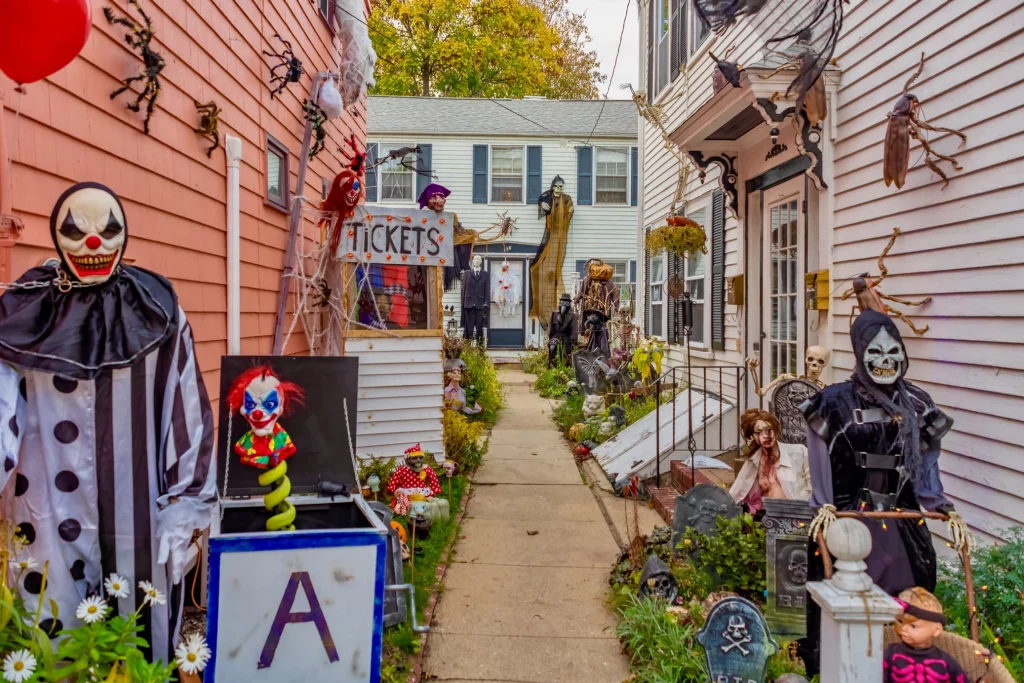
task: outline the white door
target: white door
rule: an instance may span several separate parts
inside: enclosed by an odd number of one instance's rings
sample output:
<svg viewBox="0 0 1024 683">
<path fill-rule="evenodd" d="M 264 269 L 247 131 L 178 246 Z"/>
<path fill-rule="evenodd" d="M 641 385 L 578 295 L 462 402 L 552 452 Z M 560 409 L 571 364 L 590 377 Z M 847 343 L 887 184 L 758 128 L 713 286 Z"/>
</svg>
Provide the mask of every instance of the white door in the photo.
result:
<svg viewBox="0 0 1024 683">
<path fill-rule="evenodd" d="M 762 271 L 764 280 L 762 361 L 763 367 L 762 383 L 766 384 L 784 372 L 799 376 L 803 371 L 804 327 L 804 312 L 802 303 L 804 256 L 803 175 L 765 191 L 763 221 L 763 258 Z"/>
</svg>

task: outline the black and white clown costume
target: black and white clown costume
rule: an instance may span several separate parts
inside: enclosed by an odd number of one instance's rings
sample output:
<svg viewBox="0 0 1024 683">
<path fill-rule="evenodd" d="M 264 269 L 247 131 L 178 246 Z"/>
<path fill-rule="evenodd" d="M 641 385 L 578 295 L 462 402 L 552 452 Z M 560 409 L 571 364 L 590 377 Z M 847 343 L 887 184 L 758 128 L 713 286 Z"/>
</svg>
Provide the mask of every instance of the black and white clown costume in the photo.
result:
<svg viewBox="0 0 1024 683">
<path fill-rule="evenodd" d="M 45 595 L 60 607 L 55 619 L 46 599 L 40 625 L 54 637 L 59 629 L 76 627 L 75 608 L 87 595 L 103 593 L 103 580 L 114 572 L 128 579 L 134 594 L 109 603 L 122 615 L 134 611 L 142 595 L 137 583 L 148 580 L 167 597 L 167 603 L 142 610 L 143 637 L 151 644 L 150 658 L 171 661 L 182 604 L 182 574 L 193 529 L 207 527 L 217 501 L 211 408 L 197 363 L 191 331 L 170 282 L 153 272 L 120 264 L 127 241 L 127 224 L 120 200 L 108 189 L 92 182 L 73 186 L 59 198 L 50 219 L 51 233 L 62 263 L 56 268 L 44 266 L 28 271 L 18 283 L 46 283 L 41 288 L 10 288 L 0 300 L 0 455 L 3 516 L 19 527 L 28 544 L 23 552 L 38 562 L 36 570 L 22 573 L 19 586 L 27 605 L 36 606 L 45 562 L 50 562 Z"/>
</svg>

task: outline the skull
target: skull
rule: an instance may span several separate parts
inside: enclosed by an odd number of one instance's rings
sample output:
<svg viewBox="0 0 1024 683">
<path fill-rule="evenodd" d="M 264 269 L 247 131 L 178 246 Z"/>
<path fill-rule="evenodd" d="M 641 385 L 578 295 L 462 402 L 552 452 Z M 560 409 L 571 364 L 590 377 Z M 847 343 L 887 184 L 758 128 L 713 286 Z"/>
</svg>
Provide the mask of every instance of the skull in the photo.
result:
<svg viewBox="0 0 1024 683">
<path fill-rule="evenodd" d="M 698 513 L 695 521 L 700 521 L 714 526 L 715 522 L 719 516 L 725 514 L 728 510 L 727 506 L 716 504 L 710 501 L 701 501 L 698 507 Z"/>
<path fill-rule="evenodd" d="M 874 383 L 882 385 L 893 385 L 904 372 L 906 358 L 905 351 L 901 343 L 892 336 L 886 329 L 882 328 L 877 333 L 865 351 L 863 361 L 866 370 Z"/>
<path fill-rule="evenodd" d="M 557 182 L 553 185 L 552 190 L 554 195 L 557 196 L 562 194 L 564 187 L 563 183 Z"/>
<path fill-rule="evenodd" d="M 53 239 L 70 275 L 85 284 L 99 284 L 109 279 L 121 261 L 127 237 L 127 225 L 122 207 L 116 196 L 106 188 L 91 183 L 75 186 L 62 197 L 52 218 Z"/>
<path fill-rule="evenodd" d="M 678 592 L 678 583 L 669 566 L 656 555 L 650 555 L 639 578 L 639 593 L 641 597 L 658 597 L 672 603 L 676 599 Z"/>
<path fill-rule="evenodd" d="M 421 451 L 411 453 L 406 457 L 405 462 L 406 466 L 415 473 L 421 472 L 424 466 L 424 453 Z"/>
<path fill-rule="evenodd" d="M 273 431 L 276 423 L 284 411 L 284 402 L 279 390 L 280 382 L 276 377 L 268 374 L 256 377 L 246 386 L 242 405 L 240 411 L 250 425 L 252 432 L 256 435 L 261 437 L 270 435 Z"/>
<path fill-rule="evenodd" d="M 828 364 L 830 359 L 830 352 L 826 347 L 814 345 L 807 348 L 805 359 L 805 368 L 806 376 L 810 381 L 818 382 L 821 374 L 824 369 Z"/>
<path fill-rule="evenodd" d="M 808 569 L 808 555 L 806 550 L 802 548 L 795 548 L 790 556 L 788 569 L 792 583 L 796 585 L 803 585 L 807 583 Z"/>
<path fill-rule="evenodd" d="M 723 636 L 733 642 L 747 642 L 750 638 L 745 621 L 741 615 L 730 615 L 727 627 Z"/>
</svg>

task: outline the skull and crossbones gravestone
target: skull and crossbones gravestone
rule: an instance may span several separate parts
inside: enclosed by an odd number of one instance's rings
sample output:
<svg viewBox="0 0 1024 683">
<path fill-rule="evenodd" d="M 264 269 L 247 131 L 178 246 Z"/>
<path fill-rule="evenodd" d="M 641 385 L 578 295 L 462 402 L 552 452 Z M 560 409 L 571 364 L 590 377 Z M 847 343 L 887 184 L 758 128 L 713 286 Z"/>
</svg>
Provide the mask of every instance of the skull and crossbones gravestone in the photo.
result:
<svg viewBox="0 0 1024 683">
<path fill-rule="evenodd" d="M 808 572 L 809 546 L 808 528 L 813 517 L 813 511 L 806 501 L 775 499 L 768 498 L 764 500 L 766 513 L 763 522 L 766 532 L 767 577 L 768 597 L 765 614 L 769 625 L 775 634 L 789 638 L 799 638 L 806 635 L 806 614 L 807 600 L 806 585 Z"/>
<path fill-rule="evenodd" d="M 692 527 L 699 533 L 714 537 L 718 532 L 716 520 L 719 516 L 729 519 L 737 517 L 743 511 L 733 500 L 730 494 L 720 487 L 710 484 L 698 484 L 676 499 L 673 527 L 672 545 L 674 549 L 681 541 L 687 529 Z"/>
<path fill-rule="evenodd" d="M 697 640 L 705 648 L 705 658 L 711 681 L 715 683 L 763 683 L 768 659 L 778 652 L 778 645 L 773 639 L 760 609 L 750 601 L 739 597 L 728 597 L 717 603 L 710 611 L 704 626 L 697 634 Z"/>
</svg>

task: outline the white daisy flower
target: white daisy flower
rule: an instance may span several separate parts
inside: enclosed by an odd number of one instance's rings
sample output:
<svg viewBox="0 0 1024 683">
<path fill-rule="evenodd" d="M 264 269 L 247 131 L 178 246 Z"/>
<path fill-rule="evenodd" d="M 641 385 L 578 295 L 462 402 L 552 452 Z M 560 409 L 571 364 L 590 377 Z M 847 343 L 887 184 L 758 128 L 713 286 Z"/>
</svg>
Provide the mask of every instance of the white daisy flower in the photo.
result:
<svg viewBox="0 0 1024 683">
<path fill-rule="evenodd" d="M 204 637 L 200 634 L 192 634 L 185 640 L 179 643 L 175 651 L 175 655 L 177 663 L 182 672 L 189 674 L 196 674 L 203 671 L 212 654 Z"/>
<path fill-rule="evenodd" d="M 27 556 L 22 559 L 18 560 L 14 563 L 16 569 L 20 571 L 25 571 L 35 569 L 38 565 L 37 561 L 34 558 Z"/>
<path fill-rule="evenodd" d="M 147 581 L 139 581 L 139 587 L 145 592 L 144 601 L 146 603 L 153 603 L 158 605 L 162 605 L 166 603 L 166 599 L 163 593 L 157 589 L 154 585 Z"/>
<path fill-rule="evenodd" d="M 26 649 L 12 652 L 6 656 L 3 662 L 3 679 L 11 683 L 21 683 L 28 680 L 34 673 L 37 663 L 35 657 Z"/>
<path fill-rule="evenodd" d="M 130 585 L 127 579 L 113 572 L 104 582 L 105 589 L 109 597 L 114 598 L 124 598 L 128 597 L 130 589 Z"/>
<path fill-rule="evenodd" d="M 76 617 L 82 620 L 87 624 L 91 624 L 104 618 L 109 608 L 105 601 L 100 596 L 92 596 L 82 601 L 79 605 L 76 611 Z"/>
</svg>

